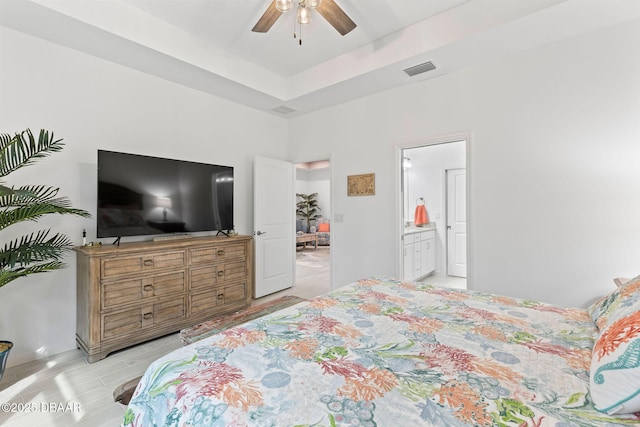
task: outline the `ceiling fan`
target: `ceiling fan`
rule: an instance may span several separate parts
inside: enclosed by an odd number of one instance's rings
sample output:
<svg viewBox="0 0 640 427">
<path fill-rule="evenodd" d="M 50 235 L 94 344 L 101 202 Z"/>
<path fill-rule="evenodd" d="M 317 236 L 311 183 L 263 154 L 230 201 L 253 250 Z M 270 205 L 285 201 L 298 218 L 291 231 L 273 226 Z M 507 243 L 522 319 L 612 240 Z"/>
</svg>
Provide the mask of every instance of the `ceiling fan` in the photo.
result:
<svg viewBox="0 0 640 427">
<path fill-rule="evenodd" d="M 343 36 L 356 28 L 356 25 L 351 19 L 333 0 L 273 0 L 262 16 L 255 25 L 252 30 L 254 32 L 266 33 L 273 25 L 283 12 L 293 9 L 294 3 L 297 3 L 297 22 L 300 24 L 306 24 L 310 22 L 311 16 L 311 10 L 314 9 L 322 16 L 326 19 L 328 23 L 332 26 Z"/>
</svg>

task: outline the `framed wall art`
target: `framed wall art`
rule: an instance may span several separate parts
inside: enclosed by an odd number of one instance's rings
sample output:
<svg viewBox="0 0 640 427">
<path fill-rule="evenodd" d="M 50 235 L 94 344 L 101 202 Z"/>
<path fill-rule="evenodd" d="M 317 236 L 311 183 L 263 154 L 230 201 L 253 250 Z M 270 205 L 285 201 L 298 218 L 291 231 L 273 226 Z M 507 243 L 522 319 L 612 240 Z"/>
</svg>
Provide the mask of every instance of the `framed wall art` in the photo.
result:
<svg viewBox="0 0 640 427">
<path fill-rule="evenodd" d="M 351 175 L 347 177 L 348 181 L 348 196 L 368 196 L 375 195 L 375 173 L 368 173 L 370 174 Z"/>
</svg>

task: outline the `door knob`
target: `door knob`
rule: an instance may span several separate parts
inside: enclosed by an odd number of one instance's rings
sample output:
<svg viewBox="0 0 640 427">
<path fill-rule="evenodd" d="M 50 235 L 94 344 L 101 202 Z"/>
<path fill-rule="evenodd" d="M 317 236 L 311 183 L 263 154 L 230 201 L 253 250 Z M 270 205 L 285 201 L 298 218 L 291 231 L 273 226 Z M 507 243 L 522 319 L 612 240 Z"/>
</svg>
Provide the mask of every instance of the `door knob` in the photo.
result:
<svg viewBox="0 0 640 427">
<path fill-rule="evenodd" d="M 258 236 L 263 235 L 261 234 L 266 234 L 266 232 L 257 231 L 256 234 Z"/>
</svg>

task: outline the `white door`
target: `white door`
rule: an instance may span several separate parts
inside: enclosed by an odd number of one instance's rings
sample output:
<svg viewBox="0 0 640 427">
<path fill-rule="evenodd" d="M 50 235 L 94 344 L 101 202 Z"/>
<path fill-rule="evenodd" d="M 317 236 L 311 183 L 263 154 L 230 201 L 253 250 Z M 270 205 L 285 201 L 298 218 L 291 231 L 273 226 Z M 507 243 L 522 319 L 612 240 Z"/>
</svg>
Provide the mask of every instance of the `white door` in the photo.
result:
<svg viewBox="0 0 640 427">
<path fill-rule="evenodd" d="M 293 176 L 293 163 L 261 157 L 256 157 L 254 163 L 254 226 L 255 262 L 255 276 L 254 297 L 258 298 L 293 286 L 294 268 L 295 229 L 294 216 L 295 208 L 294 203 Z"/>
<path fill-rule="evenodd" d="M 466 169 L 450 169 L 446 171 L 447 179 L 447 259 L 448 276 L 467 277 L 467 246 L 466 217 Z"/>
</svg>

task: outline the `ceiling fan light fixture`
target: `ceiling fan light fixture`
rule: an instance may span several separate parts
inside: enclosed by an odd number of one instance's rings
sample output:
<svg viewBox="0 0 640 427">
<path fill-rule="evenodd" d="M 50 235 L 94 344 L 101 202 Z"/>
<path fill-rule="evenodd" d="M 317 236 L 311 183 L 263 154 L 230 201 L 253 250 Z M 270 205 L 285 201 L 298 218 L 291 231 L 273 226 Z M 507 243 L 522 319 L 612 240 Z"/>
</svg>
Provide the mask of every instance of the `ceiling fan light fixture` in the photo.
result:
<svg viewBox="0 0 640 427">
<path fill-rule="evenodd" d="M 311 23 L 311 10 L 310 8 L 303 5 L 298 7 L 297 12 L 297 22 L 300 24 L 307 24 Z"/>
<path fill-rule="evenodd" d="M 286 12 L 292 9 L 293 7 L 293 0 L 276 0 L 275 2 L 275 6 L 278 11 L 282 12 Z"/>
<path fill-rule="evenodd" d="M 349 33 L 356 28 L 356 25 L 350 17 L 336 4 L 335 0 L 269 0 L 269 5 L 261 17 L 251 30 L 252 32 L 261 33 L 266 33 L 273 25 L 285 12 L 295 9 L 296 13 L 291 16 L 291 20 L 294 25 L 294 38 L 297 38 L 298 31 L 302 34 L 302 24 L 307 24 L 311 23 L 311 18 L 312 10 L 315 9 L 321 17 L 325 19 L 329 24 L 343 36 Z M 298 25 L 301 27 L 296 31 Z"/>
</svg>

